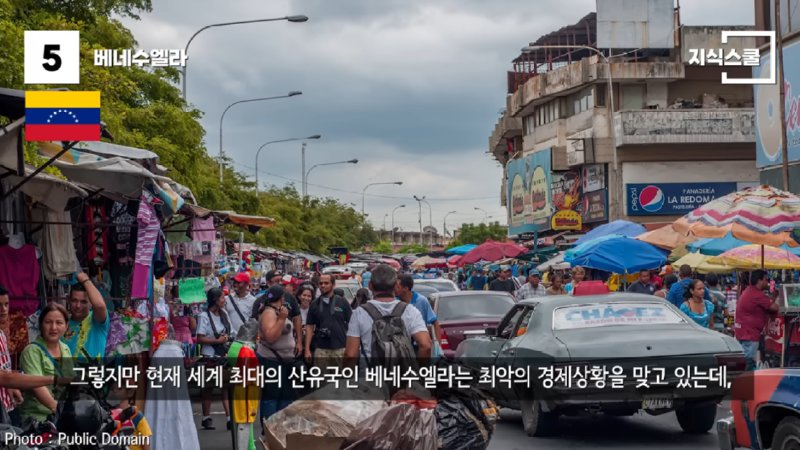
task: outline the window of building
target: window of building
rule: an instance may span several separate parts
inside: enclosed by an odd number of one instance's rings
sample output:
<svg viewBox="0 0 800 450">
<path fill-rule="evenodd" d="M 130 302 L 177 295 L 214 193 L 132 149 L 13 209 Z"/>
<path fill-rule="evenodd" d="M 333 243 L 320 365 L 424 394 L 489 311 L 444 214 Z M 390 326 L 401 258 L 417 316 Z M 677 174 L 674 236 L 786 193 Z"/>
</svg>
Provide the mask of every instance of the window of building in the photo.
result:
<svg viewBox="0 0 800 450">
<path fill-rule="evenodd" d="M 606 85 L 601 86 L 599 85 L 597 86 L 596 87 L 596 97 L 595 106 L 600 107 L 605 107 L 606 105 Z"/>
<path fill-rule="evenodd" d="M 536 117 L 534 112 L 534 114 L 526 116 L 523 121 L 525 135 L 532 135 L 535 130 Z"/>
</svg>

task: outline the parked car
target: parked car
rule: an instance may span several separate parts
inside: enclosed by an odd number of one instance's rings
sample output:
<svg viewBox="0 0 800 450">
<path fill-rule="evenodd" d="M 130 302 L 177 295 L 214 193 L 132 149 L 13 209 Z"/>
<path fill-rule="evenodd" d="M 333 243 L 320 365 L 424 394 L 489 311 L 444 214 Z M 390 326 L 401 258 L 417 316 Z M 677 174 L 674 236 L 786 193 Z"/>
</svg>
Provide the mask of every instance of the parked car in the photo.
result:
<svg viewBox="0 0 800 450">
<path fill-rule="evenodd" d="M 746 402 L 736 394 L 731 402 L 732 416 L 718 421 L 717 426 L 720 450 L 731 450 L 735 448 L 789 450 L 800 448 L 800 391 L 800 369 L 765 369 L 752 372 L 752 376 L 744 376 L 734 382 L 734 393 L 738 391 L 737 387 L 741 386 L 753 393 Z"/>
<path fill-rule="evenodd" d="M 495 327 L 488 327 L 485 336 L 466 340 L 457 348 L 456 361 L 474 371 L 487 364 L 510 367 L 530 373 L 531 386 L 521 384 L 489 386 L 488 391 L 499 405 L 521 410 L 525 432 L 531 436 L 544 436 L 553 433 L 559 416 L 600 412 L 616 415 L 632 415 L 642 410 L 654 416 L 674 411 L 681 428 L 688 433 L 705 433 L 714 426 L 717 405 L 729 391 L 721 376 L 723 366 L 730 381 L 745 369 L 744 351 L 735 339 L 698 325 L 672 305 L 652 296 L 620 293 L 576 297 L 564 296 L 525 299 L 516 304 Z M 678 384 L 683 378 L 678 371 L 688 367 L 709 374 L 713 368 L 718 375 L 716 382 L 707 382 L 707 389 L 681 389 Z M 599 367 L 608 383 L 601 385 L 594 381 L 581 387 L 575 376 L 587 367 Z M 616 387 L 602 369 L 613 370 L 617 365 L 625 378 L 617 378 Z M 644 376 L 647 383 L 664 383 L 643 388 L 639 381 L 644 367 L 658 372 Z M 560 375 L 569 374 L 562 380 L 546 387 L 546 380 L 553 382 L 557 370 Z M 552 375 L 542 376 L 546 369 Z"/>
<path fill-rule="evenodd" d="M 421 284 L 416 283 L 416 279 L 414 284 L 413 291 L 417 292 L 418 294 L 422 295 L 430 300 L 432 295 L 441 292 L 431 285 Z"/>
<path fill-rule="evenodd" d="M 423 285 L 433 287 L 441 292 L 446 292 L 461 291 L 458 287 L 453 281 L 446 279 L 442 278 L 426 279 L 415 279 L 414 281 L 415 287 Z"/>
<path fill-rule="evenodd" d="M 515 304 L 514 297 L 504 292 L 478 291 L 459 291 L 457 292 L 441 292 L 434 294 L 429 298 L 441 328 L 441 335 L 439 341 L 445 358 L 453 359 L 456 349 L 462 341 L 472 336 L 483 336 L 486 328 L 496 326 L 505 315 Z"/>
<path fill-rule="evenodd" d="M 361 287 L 357 280 L 351 278 L 349 279 L 337 280 L 335 286 L 337 288 L 341 288 L 345 293 L 345 297 L 348 302 L 352 303 L 356 293 Z"/>
</svg>

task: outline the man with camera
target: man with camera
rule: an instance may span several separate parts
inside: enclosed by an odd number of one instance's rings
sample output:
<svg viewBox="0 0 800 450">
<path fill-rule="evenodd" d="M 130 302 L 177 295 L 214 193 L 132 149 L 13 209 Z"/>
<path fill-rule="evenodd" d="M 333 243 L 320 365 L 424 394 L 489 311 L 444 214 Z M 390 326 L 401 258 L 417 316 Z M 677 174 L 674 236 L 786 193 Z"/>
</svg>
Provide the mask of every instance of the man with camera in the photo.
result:
<svg viewBox="0 0 800 450">
<path fill-rule="evenodd" d="M 322 274 L 320 278 L 320 287 L 321 295 L 310 305 L 307 317 L 304 355 L 306 360 L 310 362 L 312 358 L 312 341 L 314 345 L 313 357 L 314 363 L 323 370 L 327 367 L 341 367 L 343 359 L 346 340 L 346 334 L 349 322 L 352 315 L 352 310 L 348 302 L 340 296 L 334 294 L 335 280 L 331 274 Z"/>
</svg>

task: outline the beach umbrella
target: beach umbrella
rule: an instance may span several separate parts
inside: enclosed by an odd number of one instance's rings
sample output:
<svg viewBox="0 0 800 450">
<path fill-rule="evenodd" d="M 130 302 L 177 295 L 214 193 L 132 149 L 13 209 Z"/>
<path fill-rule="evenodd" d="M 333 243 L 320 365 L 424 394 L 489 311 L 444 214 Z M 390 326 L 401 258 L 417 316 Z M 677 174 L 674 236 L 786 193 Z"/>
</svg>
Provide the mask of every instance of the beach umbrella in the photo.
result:
<svg viewBox="0 0 800 450">
<path fill-rule="evenodd" d="M 572 266 L 570 264 L 564 261 L 565 255 L 564 251 L 559 253 L 559 254 L 537 266 L 536 269 L 541 272 L 545 272 L 550 270 L 551 268 L 555 270 L 565 270 L 570 268 Z"/>
<path fill-rule="evenodd" d="M 673 223 L 673 228 L 680 233 L 691 234 L 703 238 L 725 238 L 728 234 L 737 239 L 750 243 L 777 247 L 786 244 L 792 247 L 799 246 L 792 237 L 792 231 L 800 226 L 800 196 L 768 186 L 759 186 L 744 189 L 713 200 L 695 209 Z"/>
<path fill-rule="evenodd" d="M 397 260 L 390 258 L 383 258 L 379 260 L 380 263 L 389 265 L 390 266 L 396 270 L 401 270 L 402 266 Z"/>
<path fill-rule="evenodd" d="M 459 266 L 476 263 L 481 261 L 492 262 L 507 258 L 514 258 L 528 251 L 526 247 L 507 242 L 499 242 L 491 240 L 487 240 L 462 256 L 458 263 Z"/>
<path fill-rule="evenodd" d="M 612 235 L 598 238 L 584 243 L 572 249 L 566 251 L 564 260 L 574 266 L 578 265 L 613 273 L 631 273 L 642 270 L 659 268 L 666 262 L 667 252 L 651 244 L 621 235 Z"/>
<path fill-rule="evenodd" d="M 445 251 L 445 253 L 453 255 L 463 255 L 474 249 L 478 245 L 472 244 L 465 244 L 460 246 L 450 248 Z"/>
<path fill-rule="evenodd" d="M 576 246 L 602 236 L 613 235 L 620 235 L 632 237 L 638 236 L 646 232 L 646 228 L 640 224 L 624 220 L 616 220 L 609 223 L 599 226 L 588 232 L 583 236 L 575 241 Z"/>
<path fill-rule="evenodd" d="M 768 246 L 750 244 L 729 250 L 708 260 L 710 263 L 727 265 L 738 269 L 749 270 L 761 268 L 770 269 L 800 269 L 800 257 L 785 249 Z"/>
<path fill-rule="evenodd" d="M 678 247 L 700 239 L 694 236 L 682 234 L 674 230 L 671 223 L 669 224 L 657 229 L 649 231 L 637 236 L 636 239 L 643 241 L 667 250 L 673 250 Z"/>
<path fill-rule="evenodd" d="M 447 261 L 443 258 L 433 258 L 429 256 L 424 256 L 412 262 L 411 266 L 415 268 L 440 268 L 447 267 Z"/>
<path fill-rule="evenodd" d="M 729 273 L 735 271 L 735 267 L 724 265 L 713 264 L 708 261 L 714 257 L 705 255 L 696 252 L 694 253 L 688 253 L 673 263 L 672 266 L 677 271 L 683 264 L 688 265 L 695 271 L 702 274 L 711 273 Z"/>
<path fill-rule="evenodd" d="M 729 250 L 750 244 L 749 242 L 744 241 L 737 239 L 730 234 L 722 238 L 708 238 L 700 239 L 687 245 L 688 249 L 693 252 L 698 252 L 705 255 L 713 256 L 717 256 Z M 800 247 L 792 247 L 784 244 L 777 248 L 786 250 L 800 257 Z"/>
</svg>

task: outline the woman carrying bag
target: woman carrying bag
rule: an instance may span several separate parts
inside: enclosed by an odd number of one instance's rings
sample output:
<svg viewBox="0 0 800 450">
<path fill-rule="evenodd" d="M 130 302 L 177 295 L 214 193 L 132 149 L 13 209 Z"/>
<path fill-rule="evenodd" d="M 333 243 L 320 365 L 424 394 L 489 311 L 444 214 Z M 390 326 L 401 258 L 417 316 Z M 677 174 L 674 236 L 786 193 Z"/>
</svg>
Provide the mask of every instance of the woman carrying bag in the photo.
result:
<svg viewBox="0 0 800 450">
<path fill-rule="evenodd" d="M 280 369 L 280 383 L 267 383 L 262 390 L 261 405 L 261 417 L 263 421 L 288 406 L 296 397 L 289 377 L 294 366 L 303 362 L 295 358 L 295 339 L 292 321 L 288 319 L 289 315 L 289 307 L 285 304 L 283 287 L 275 285 L 269 288 L 266 294 L 258 300 L 265 305 L 259 320 L 259 341 L 257 349 L 257 354 L 260 364 L 265 367 L 265 372 L 270 369 Z"/>
<path fill-rule="evenodd" d="M 212 288 L 207 293 L 207 310 L 198 316 L 197 333 L 197 343 L 202 344 L 201 355 L 201 362 L 211 366 L 221 365 L 225 363 L 231 340 L 231 323 L 224 309 L 226 298 L 220 288 Z M 201 424 L 204 429 L 211 430 L 215 429 L 210 414 L 213 386 L 210 382 L 208 386 L 204 386 L 202 390 L 202 416 Z M 227 421 L 227 429 L 231 427 L 228 397 L 227 389 L 223 389 L 222 401 Z"/>
</svg>

